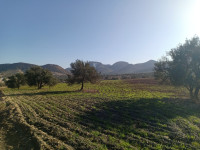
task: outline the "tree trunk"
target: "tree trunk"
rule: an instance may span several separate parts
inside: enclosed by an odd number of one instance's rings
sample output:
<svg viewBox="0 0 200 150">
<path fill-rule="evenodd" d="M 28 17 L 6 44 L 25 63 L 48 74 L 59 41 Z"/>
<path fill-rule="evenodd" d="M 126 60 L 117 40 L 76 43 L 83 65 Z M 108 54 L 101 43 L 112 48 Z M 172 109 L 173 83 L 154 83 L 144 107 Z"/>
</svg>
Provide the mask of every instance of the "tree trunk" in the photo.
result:
<svg viewBox="0 0 200 150">
<path fill-rule="evenodd" d="M 195 90 L 194 94 L 194 98 L 197 99 L 198 99 L 198 95 L 199 93 L 200 87 L 197 87 Z"/>
<path fill-rule="evenodd" d="M 84 82 L 82 80 L 82 85 L 80 91 L 82 91 L 84 86 Z"/>
<path fill-rule="evenodd" d="M 38 89 L 41 89 L 42 87 L 42 83 L 38 83 Z"/>
<path fill-rule="evenodd" d="M 38 81 L 37 86 L 39 90 L 39 85 L 40 85 Z"/>
<path fill-rule="evenodd" d="M 17 82 L 17 87 L 19 91 L 20 86 Z"/>
<path fill-rule="evenodd" d="M 190 94 L 190 98 L 193 99 L 194 98 L 193 89 L 191 89 L 189 90 Z"/>
<path fill-rule="evenodd" d="M 16 84 L 19 91 L 20 85 L 20 83 L 18 82 Z"/>
<path fill-rule="evenodd" d="M 42 84 L 41 83 L 39 89 L 43 88 L 42 87 Z"/>
</svg>

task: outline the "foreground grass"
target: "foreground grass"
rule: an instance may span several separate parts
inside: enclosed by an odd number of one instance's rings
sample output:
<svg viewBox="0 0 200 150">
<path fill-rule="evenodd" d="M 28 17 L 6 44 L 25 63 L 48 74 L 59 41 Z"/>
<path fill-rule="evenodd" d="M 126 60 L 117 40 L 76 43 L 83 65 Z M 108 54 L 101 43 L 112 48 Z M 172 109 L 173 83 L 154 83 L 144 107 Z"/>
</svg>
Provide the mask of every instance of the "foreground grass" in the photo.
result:
<svg viewBox="0 0 200 150">
<path fill-rule="evenodd" d="M 41 90 L 24 86 L 20 90 L 6 89 L 2 89 L 5 95 L 4 101 L 0 102 L 0 108 L 2 117 L 1 122 L 2 126 L 6 129 L 5 138 L 5 142 L 10 149 L 200 149 L 200 104 L 191 101 L 187 99 L 187 93 L 184 89 L 161 85 L 156 84 L 153 80 L 142 79 L 144 80 L 118 81 L 103 81 L 95 85 L 87 84 L 83 92 L 76 91 L 80 87 L 77 85 L 70 87 L 65 84 L 59 84 L 52 88 L 45 87 Z"/>
</svg>

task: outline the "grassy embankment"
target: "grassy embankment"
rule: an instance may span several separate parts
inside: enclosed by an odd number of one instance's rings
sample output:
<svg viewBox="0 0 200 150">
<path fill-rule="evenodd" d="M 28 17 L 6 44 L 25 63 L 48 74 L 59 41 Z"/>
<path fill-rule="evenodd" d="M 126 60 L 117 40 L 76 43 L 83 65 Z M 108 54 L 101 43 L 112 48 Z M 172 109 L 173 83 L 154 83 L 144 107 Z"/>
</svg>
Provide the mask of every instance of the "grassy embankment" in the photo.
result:
<svg viewBox="0 0 200 150">
<path fill-rule="evenodd" d="M 2 127 L 0 131 L 2 135 L 0 144 L 0 148 L 11 149 L 200 149 L 200 104 L 187 99 L 187 93 L 184 89 L 171 87 L 172 86 L 158 85 L 155 81 L 145 79 L 128 81 L 103 81 L 96 85 L 86 84 L 84 92 L 76 91 L 80 85 L 75 85 L 70 87 L 65 84 L 59 84 L 52 88 L 45 87 L 44 89 L 39 90 L 25 86 L 19 90 L 6 88 L 2 90 L 5 95 L 4 100 L 0 102 L 0 113 L 1 117 L 0 124 Z"/>
</svg>

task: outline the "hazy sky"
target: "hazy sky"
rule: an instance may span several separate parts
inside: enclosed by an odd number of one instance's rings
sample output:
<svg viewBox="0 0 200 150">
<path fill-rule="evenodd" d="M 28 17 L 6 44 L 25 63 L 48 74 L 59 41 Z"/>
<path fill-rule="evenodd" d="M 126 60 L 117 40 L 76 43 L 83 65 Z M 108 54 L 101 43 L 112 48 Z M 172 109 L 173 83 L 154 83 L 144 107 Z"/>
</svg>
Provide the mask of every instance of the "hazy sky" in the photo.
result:
<svg viewBox="0 0 200 150">
<path fill-rule="evenodd" d="M 48 63 L 60 65 L 65 68 L 70 66 L 68 65 L 76 59 L 98 61 L 108 64 L 112 64 L 117 61 L 126 61 L 133 64 L 147 61 L 151 59 L 157 60 L 172 48 L 176 47 L 179 43 L 183 43 L 186 38 L 190 38 L 196 35 L 200 36 L 200 0 L 0 0 L 0 64 L 5 63 L 25 62 L 43 65 Z"/>
</svg>

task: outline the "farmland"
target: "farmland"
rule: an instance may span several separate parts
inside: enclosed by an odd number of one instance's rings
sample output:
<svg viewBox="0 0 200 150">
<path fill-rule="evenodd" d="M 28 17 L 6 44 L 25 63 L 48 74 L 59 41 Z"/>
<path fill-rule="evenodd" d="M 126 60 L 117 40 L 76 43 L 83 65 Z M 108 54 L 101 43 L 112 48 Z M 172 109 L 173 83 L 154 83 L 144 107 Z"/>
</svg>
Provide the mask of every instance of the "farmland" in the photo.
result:
<svg viewBox="0 0 200 150">
<path fill-rule="evenodd" d="M 200 103 L 192 101 L 188 98 L 188 92 L 183 88 L 174 87 L 166 85 L 160 85 L 155 81 L 151 79 L 136 79 L 132 80 L 105 80 L 95 84 L 85 84 L 84 91 L 78 91 L 80 85 L 69 86 L 66 84 L 62 83 L 50 88 L 48 87 L 38 90 L 34 87 L 23 86 L 19 90 L 15 89 L 2 88 L 4 95 L 3 100 L 0 101 L 0 127 L 0 149 L 78 149 L 82 150 L 87 149 L 139 149 L 200 149 Z"/>
</svg>

